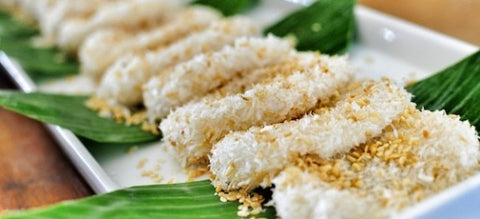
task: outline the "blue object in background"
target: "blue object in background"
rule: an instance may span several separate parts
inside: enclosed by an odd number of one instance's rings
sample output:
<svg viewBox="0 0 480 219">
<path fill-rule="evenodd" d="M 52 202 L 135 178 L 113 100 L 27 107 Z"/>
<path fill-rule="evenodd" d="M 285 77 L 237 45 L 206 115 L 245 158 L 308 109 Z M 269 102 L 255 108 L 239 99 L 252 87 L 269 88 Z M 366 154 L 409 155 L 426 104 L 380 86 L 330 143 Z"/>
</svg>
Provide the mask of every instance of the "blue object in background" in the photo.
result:
<svg viewBox="0 0 480 219">
<path fill-rule="evenodd" d="M 464 194 L 457 198 L 453 199 L 437 208 L 419 217 L 419 219 L 458 219 L 456 218 L 463 219 L 480 219 L 480 187 L 478 187 Z"/>
</svg>

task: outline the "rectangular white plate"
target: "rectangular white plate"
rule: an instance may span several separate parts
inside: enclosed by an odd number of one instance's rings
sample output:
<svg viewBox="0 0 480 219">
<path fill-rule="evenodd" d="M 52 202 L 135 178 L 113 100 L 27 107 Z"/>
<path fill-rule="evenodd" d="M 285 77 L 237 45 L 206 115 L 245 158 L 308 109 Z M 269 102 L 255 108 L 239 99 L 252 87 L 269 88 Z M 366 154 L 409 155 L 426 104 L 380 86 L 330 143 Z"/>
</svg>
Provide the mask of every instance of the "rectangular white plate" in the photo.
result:
<svg viewBox="0 0 480 219">
<path fill-rule="evenodd" d="M 478 50 L 478 47 L 471 45 L 361 6 L 357 6 L 355 10 L 357 30 L 355 43 L 348 52 L 351 61 L 355 67 L 359 77 L 371 77 L 378 78 L 382 76 L 387 76 L 401 83 L 423 78 L 448 66 Z M 75 135 L 69 131 L 53 125 L 47 125 L 59 144 L 86 180 L 97 193 L 103 193 L 129 186 L 155 183 L 150 177 L 142 177 L 142 171 L 150 170 L 165 178 L 161 183 L 171 180 L 178 182 L 185 181 L 186 177 L 179 165 L 175 163 L 174 155 L 157 143 L 138 145 L 138 149 L 130 153 L 125 153 L 131 146 L 84 146 Z M 461 183 L 404 211 L 399 217 L 403 218 L 422 217 L 430 217 L 441 218 L 450 216 L 465 217 L 480 215 L 480 210 L 473 203 L 480 203 L 480 175 L 476 175 Z M 260 6 L 248 14 L 261 24 L 269 24 L 300 6 L 294 4 L 276 0 L 264 0 Z M 0 62 L 23 91 L 30 92 L 36 89 L 35 85 L 16 63 L 0 52 Z M 145 166 L 139 169 L 137 165 L 141 160 L 145 160 Z"/>
</svg>

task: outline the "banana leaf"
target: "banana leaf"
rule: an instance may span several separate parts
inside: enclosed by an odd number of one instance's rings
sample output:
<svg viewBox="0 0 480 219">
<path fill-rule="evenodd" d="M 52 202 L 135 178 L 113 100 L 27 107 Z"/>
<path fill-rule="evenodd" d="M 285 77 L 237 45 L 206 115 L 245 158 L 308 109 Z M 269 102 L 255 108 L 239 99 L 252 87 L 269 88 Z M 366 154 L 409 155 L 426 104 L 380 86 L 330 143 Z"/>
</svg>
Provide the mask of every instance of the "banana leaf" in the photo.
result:
<svg viewBox="0 0 480 219">
<path fill-rule="evenodd" d="M 41 219 L 52 218 L 68 218 L 73 219 L 77 218 L 82 219 L 87 218 L 91 219 L 98 218 L 126 218 L 130 219 L 141 218 L 173 218 L 177 219 L 186 218 L 238 218 L 237 214 L 238 202 L 222 202 L 214 195 L 215 191 L 209 181 L 194 182 L 177 184 L 142 186 L 129 188 L 101 195 L 91 197 L 75 201 L 66 202 L 45 208 L 19 212 L 12 212 L 2 216 L 0 218 L 5 219 L 37 218 Z M 258 218 L 275 218 L 275 212 L 272 208 L 268 208 L 264 213 L 255 216 Z"/>
<path fill-rule="evenodd" d="M 195 0 L 190 3 L 193 4 L 197 4 L 209 6 L 214 8 L 221 12 L 224 16 L 232 16 L 246 11 L 256 6 L 260 0 L 227 0 L 229 1 L 221 0 Z"/>
<path fill-rule="evenodd" d="M 295 38 L 297 42 L 297 49 L 302 50 L 319 51 L 326 54 L 336 54 L 345 52 L 353 41 L 355 29 L 355 19 L 354 12 L 355 0 L 317 0 L 309 6 L 298 10 L 292 13 L 283 19 L 265 29 L 264 34 L 272 33 L 278 36 L 290 36 Z"/>
<path fill-rule="evenodd" d="M 418 108 L 423 108 L 431 110 L 444 110 L 448 113 L 460 115 L 462 119 L 467 120 L 476 127 L 477 131 L 480 130 L 480 50 L 473 54 L 453 65 L 428 78 L 417 82 L 407 87 L 407 90 L 414 95 L 413 101 L 417 104 Z"/>
<path fill-rule="evenodd" d="M 79 66 L 77 62 L 70 57 L 55 48 L 48 48 L 35 46 L 33 42 L 35 36 L 39 34 L 35 27 L 13 18 L 5 12 L 0 10 L 0 49 L 19 62 L 22 67 L 26 72 L 34 81 L 38 82 L 46 79 L 62 77 L 78 73 Z"/>
<path fill-rule="evenodd" d="M 84 103 L 88 97 L 84 96 L 77 96 L 37 93 L 28 93 L 8 91 L 0 91 L 0 106 L 22 114 L 40 121 L 48 123 L 55 124 L 72 131 L 76 134 L 95 141 L 107 143 L 130 143 L 145 142 L 155 140 L 161 137 L 144 131 L 137 126 L 127 126 L 121 123 L 118 123 L 112 119 L 100 117 L 97 113 L 87 108 Z"/>
</svg>

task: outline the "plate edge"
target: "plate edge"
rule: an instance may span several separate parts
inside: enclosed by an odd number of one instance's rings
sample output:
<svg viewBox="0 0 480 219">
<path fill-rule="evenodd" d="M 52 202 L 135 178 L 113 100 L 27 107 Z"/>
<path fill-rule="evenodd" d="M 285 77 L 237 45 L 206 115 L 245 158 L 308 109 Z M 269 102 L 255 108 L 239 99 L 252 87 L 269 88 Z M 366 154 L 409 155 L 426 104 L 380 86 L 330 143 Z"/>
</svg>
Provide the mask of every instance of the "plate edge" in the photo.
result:
<svg viewBox="0 0 480 219">
<path fill-rule="evenodd" d="M 45 125 L 60 146 L 64 153 L 66 153 L 68 157 L 72 162 L 76 168 L 91 187 L 95 193 L 99 194 L 108 192 L 121 188 L 116 184 L 114 183 L 99 164 L 93 157 L 80 140 L 70 131 L 55 125 L 45 124 Z M 19 65 L 18 65 L 2 51 L 0 51 L 0 63 L 5 69 L 7 74 L 8 74 L 23 92 L 32 92 L 36 90 L 36 86 L 35 84 Z"/>
</svg>

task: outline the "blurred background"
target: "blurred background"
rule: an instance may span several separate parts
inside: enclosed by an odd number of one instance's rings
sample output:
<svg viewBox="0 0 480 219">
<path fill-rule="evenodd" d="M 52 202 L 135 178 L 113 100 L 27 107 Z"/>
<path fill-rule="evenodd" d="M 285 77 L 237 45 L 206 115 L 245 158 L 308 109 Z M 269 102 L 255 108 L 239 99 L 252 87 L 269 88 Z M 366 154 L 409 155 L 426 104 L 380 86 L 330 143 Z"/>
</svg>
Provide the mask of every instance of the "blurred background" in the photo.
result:
<svg viewBox="0 0 480 219">
<path fill-rule="evenodd" d="M 359 0 L 359 3 L 375 9 L 404 19 L 460 39 L 480 46 L 480 0 L 400 0 Z"/>
<path fill-rule="evenodd" d="M 40 123 L 0 108 L 0 142 L 6 149 L 1 152 L 0 166 L 3 168 L 0 172 L 0 193 L 11 198 L 0 198 L 0 210 L 26 208 L 46 205 L 68 199 L 75 199 L 93 194 L 89 187 L 75 170 Z M 473 44 L 480 45 L 480 0 L 358 0 L 359 3 L 372 8 L 412 22 L 457 38 Z M 15 87 L 0 67 L 0 89 Z M 24 177 L 29 165 L 37 167 L 37 171 L 29 178 Z M 17 158 L 23 156 L 25 152 L 29 152 L 29 163 L 19 162 Z M 48 155 L 51 159 L 45 162 L 43 158 Z M 14 170 L 14 172 L 4 171 L 7 169 Z M 30 136 L 28 139 L 23 136 Z"/>
</svg>

